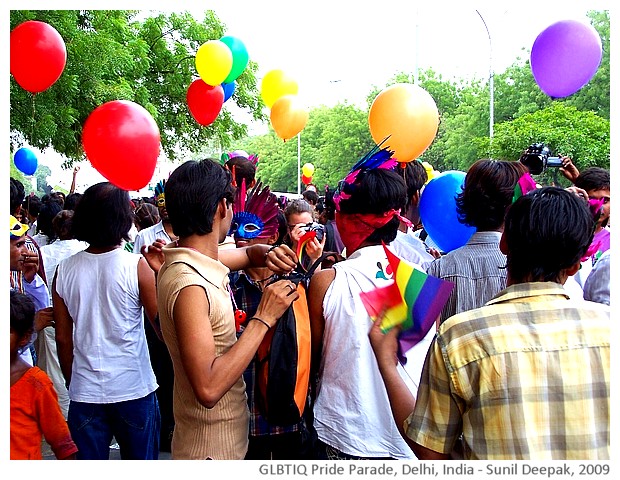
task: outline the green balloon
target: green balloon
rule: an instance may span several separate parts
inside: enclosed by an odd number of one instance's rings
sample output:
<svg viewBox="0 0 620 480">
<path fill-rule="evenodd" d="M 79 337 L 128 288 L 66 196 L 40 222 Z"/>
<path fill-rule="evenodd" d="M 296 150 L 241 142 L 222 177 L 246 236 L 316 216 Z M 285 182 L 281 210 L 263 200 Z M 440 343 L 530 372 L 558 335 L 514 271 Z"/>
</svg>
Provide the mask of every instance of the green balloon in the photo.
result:
<svg viewBox="0 0 620 480">
<path fill-rule="evenodd" d="M 245 69 L 249 61 L 249 56 L 246 48 L 243 42 L 238 38 L 231 36 L 224 36 L 219 40 L 228 46 L 232 53 L 233 61 L 231 69 L 223 83 L 230 83 L 237 79 Z"/>
</svg>

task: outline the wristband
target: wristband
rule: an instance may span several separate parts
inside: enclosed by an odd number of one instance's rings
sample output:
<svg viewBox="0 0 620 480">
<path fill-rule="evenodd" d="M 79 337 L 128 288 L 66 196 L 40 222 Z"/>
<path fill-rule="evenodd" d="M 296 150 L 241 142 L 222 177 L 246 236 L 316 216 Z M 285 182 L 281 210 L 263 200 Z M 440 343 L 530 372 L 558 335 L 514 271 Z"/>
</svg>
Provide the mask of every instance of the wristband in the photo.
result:
<svg viewBox="0 0 620 480">
<path fill-rule="evenodd" d="M 269 253 L 278 247 L 280 245 L 272 245 L 264 254 L 264 256 L 265 262 L 267 258 Z"/>
<path fill-rule="evenodd" d="M 265 321 L 258 317 L 252 316 L 248 321 L 248 322 L 253 320 L 257 320 L 258 321 L 267 327 L 268 330 L 272 327 Z"/>
</svg>

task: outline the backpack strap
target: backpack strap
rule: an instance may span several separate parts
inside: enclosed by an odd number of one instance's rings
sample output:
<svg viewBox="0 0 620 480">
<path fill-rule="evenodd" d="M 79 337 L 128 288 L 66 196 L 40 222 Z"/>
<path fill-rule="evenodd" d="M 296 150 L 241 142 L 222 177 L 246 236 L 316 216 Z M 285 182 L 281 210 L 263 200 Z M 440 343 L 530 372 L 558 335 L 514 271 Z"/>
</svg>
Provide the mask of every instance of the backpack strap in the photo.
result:
<svg viewBox="0 0 620 480">
<path fill-rule="evenodd" d="M 332 257 L 334 258 L 335 262 L 339 262 L 339 255 L 335 252 L 324 252 L 308 269 L 304 275 L 304 280 L 309 280 L 310 278 L 321 263 L 326 259 Z"/>
</svg>

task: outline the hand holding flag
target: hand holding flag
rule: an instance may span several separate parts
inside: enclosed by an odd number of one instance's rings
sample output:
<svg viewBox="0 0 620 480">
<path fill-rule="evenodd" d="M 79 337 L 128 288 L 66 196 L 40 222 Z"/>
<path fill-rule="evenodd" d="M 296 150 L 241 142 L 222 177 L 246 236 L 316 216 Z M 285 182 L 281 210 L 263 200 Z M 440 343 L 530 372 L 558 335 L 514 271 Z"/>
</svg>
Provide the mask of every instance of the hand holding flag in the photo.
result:
<svg viewBox="0 0 620 480">
<path fill-rule="evenodd" d="M 393 272 L 393 282 L 388 285 L 360 294 L 361 299 L 368 313 L 373 321 L 382 317 L 381 328 L 385 332 L 397 325 L 401 325 L 401 332 L 399 336 L 399 356 L 401 363 L 405 363 L 404 353 L 410 349 L 424 338 L 441 312 L 455 285 L 451 282 L 445 281 L 429 275 L 418 269 L 412 264 L 401 259 L 391 252 L 384 243 L 384 249 Z"/>
</svg>

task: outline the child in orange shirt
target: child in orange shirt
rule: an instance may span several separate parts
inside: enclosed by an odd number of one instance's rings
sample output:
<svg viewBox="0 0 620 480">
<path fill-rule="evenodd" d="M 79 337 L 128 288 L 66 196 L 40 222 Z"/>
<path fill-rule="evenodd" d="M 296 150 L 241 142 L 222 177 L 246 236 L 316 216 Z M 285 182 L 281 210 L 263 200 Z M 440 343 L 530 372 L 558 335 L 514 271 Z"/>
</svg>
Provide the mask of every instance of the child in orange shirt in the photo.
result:
<svg viewBox="0 0 620 480">
<path fill-rule="evenodd" d="M 71 437 L 67 424 L 61 412 L 52 382 L 46 374 L 37 367 L 32 367 L 20 358 L 20 352 L 30 342 L 34 329 L 35 308 L 31 297 L 11 289 L 10 294 L 10 459 L 42 459 L 41 445 L 43 436 L 51 447 L 57 459 L 75 459 L 77 448 Z"/>
</svg>

